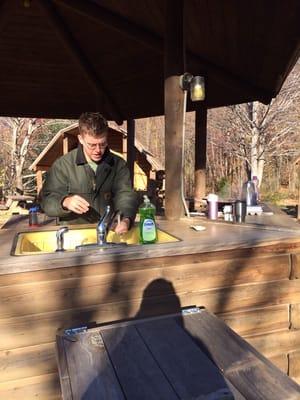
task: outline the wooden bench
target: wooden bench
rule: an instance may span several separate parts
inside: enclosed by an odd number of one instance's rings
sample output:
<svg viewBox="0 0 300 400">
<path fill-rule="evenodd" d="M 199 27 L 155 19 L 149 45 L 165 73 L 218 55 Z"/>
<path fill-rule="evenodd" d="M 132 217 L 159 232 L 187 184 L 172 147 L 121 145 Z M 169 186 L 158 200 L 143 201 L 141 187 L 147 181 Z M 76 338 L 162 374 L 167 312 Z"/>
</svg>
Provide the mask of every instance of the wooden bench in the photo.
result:
<svg viewBox="0 0 300 400">
<path fill-rule="evenodd" d="M 300 399 L 300 386 L 282 372 L 219 319 L 204 309 L 192 308 L 177 314 L 105 325 L 90 329 L 84 327 L 66 330 L 59 333 L 56 340 L 58 365 L 63 399 L 78 399 L 92 400 L 96 399 L 165 400 L 179 399 L 192 400 L 283 400 Z"/>
</svg>

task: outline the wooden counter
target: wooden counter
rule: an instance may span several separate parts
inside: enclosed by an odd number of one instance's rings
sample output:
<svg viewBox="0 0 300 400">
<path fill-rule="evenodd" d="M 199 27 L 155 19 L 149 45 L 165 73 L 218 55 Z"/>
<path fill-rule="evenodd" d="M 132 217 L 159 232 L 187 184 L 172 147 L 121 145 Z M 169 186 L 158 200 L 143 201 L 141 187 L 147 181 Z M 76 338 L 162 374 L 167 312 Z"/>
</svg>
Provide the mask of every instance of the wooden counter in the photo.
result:
<svg viewBox="0 0 300 400">
<path fill-rule="evenodd" d="M 1 309 L 0 330 L 0 399 L 58 399 L 60 391 L 54 349 L 55 334 L 60 328 L 121 320 L 137 316 L 141 317 L 169 313 L 180 307 L 195 305 L 202 306 L 215 313 L 282 369 L 293 377 L 300 379 L 300 280 L 300 232 L 298 224 L 276 225 L 262 223 L 258 226 L 252 225 L 236 225 L 218 222 L 214 223 L 200 218 L 185 219 L 177 222 L 158 220 L 161 228 L 183 240 L 175 243 L 136 246 L 110 251 L 90 251 L 31 256 L 9 256 L 16 229 L 0 230 L 0 305 Z M 207 230 L 199 232 L 192 230 L 189 225 L 204 225 Z M 51 225 L 42 229 L 54 229 Z M 28 230 L 25 224 L 22 230 Z"/>
</svg>

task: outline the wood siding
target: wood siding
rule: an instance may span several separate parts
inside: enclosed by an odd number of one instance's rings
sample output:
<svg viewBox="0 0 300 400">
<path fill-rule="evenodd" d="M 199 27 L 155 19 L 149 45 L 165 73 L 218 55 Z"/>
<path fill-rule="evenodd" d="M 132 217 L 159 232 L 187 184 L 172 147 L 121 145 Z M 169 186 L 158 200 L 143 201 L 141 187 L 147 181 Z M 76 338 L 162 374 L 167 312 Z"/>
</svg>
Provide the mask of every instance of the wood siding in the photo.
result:
<svg viewBox="0 0 300 400">
<path fill-rule="evenodd" d="M 299 381 L 300 375 L 299 353 L 300 349 L 300 282 L 298 278 L 300 253 L 290 250 L 265 246 L 256 251 L 242 250 L 155 258 L 150 259 L 98 264 L 16 274 L 2 275 L 0 281 L 0 399 L 59 399 L 60 395 L 54 347 L 55 336 L 58 329 L 96 323 L 102 323 L 130 318 L 156 315 L 178 311 L 178 308 L 192 305 L 203 306 L 215 313 L 251 344 L 292 377 Z"/>
</svg>

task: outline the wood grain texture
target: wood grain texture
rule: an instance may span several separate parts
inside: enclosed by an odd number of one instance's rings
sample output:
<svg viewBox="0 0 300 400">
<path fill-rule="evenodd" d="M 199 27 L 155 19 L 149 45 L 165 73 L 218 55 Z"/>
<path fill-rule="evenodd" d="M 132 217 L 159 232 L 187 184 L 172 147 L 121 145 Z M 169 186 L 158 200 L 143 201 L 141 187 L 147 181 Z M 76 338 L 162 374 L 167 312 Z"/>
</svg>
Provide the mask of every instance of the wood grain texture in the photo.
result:
<svg viewBox="0 0 300 400">
<path fill-rule="evenodd" d="M 140 399 L 159 400 L 167 399 L 174 400 L 178 398 L 171 384 L 152 355 L 134 326 L 107 330 L 101 332 L 107 351 L 116 371 L 120 384 L 123 389 L 126 399 L 138 400 Z"/>
<path fill-rule="evenodd" d="M 164 268 L 153 267 L 143 271 L 132 271 L 121 274 L 117 272 L 113 274 L 84 275 L 80 277 L 7 286 L 0 288 L 0 311 L 3 318 L 75 308 L 77 304 L 86 307 L 93 305 L 125 300 L 129 297 L 142 298 L 144 290 L 149 283 L 156 279 L 166 279 L 172 282 L 173 289 L 179 294 L 185 292 L 197 292 L 203 289 L 222 287 L 230 287 L 244 283 L 275 281 L 289 278 L 289 258 L 285 255 L 275 257 L 225 261 L 189 264 Z M 157 286 L 148 295 L 158 296 L 165 293 L 165 288 Z M 21 302 L 23 307 L 18 307 Z"/>
<path fill-rule="evenodd" d="M 300 277 L 300 252 L 291 254 L 291 264 L 292 268 L 291 273 L 291 278 L 294 279 L 299 279 Z"/>
<path fill-rule="evenodd" d="M 290 318 L 291 328 L 294 329 L 300 329 L 300 303 L 296 303 L 298 304 L 291 304 L 290 309 Z"/>
<path fill-rule="evenodd" d="M 252 336 L 246 338 L 247 342 L 248 342 L 260 352 L 266 356 L 278 354 L 283 353 L 288 353 L 296 350 L 300 348 L 300 330 L 280 330 L 280 331 L 268 333 L 262 335 Z"/>
<path fill-rule="evenodd" d="M 27 378 L 35 376 L 53 373 L 57 372 L 57 368 L 54 350 L 54 341 L 53 343 L 49 343 L 3 351 L 0 352 L 0 382 L 3 382 L 11 380 Z"/>
<path fill-rule="evenodd" d="M 179 306 L 202 305 L 219 314 L 238 332 L 248 337 L 269 357 L 273 357 L 285 369 L 285 354 L 300 348 L 299 338 L 294 331 L 288 331 L 288 308 L 291 304 L 291 321 L 297 326 L 298 305 L 300 301 L 300 279 L 290 279 L 290 250 L 299 243 L 278 243 L 246 249 L 239 248 L 219 251 L 188 254 L 185 245 L 181 248 L 182 254 L 173 255 L 170 249 L 165 253 L 169 256 L 152 257 L 149 252 L 134 260 L 118 258 L 114 260 L 102 259 L 100 263 L 87 257 L 84 265 L 75 265 L 67 267 L 60 260 L 60 265 L 51 257 L 44 270 L 40 261 L 35 263 L 37 271 L 1 275 L 0 284 L 0 399 L 23 398 L 56 398 L 58 385 L 53 342 L 58 329 L 84 325 L 88 323 L 102 323 L 136 317 L 156 316 L 177 311 Z M 29 269 L 31 260 L 22 257 Z"/>
<path fill-rule="evenodd" d="M 273 330 L 284 329 L 289 329 L 289 304 L 278 305 L 269 307 L 255 308 L 238 312 L 218 314 L 218 317 L 224 321 L 228 326 L 240 335 L 244 336 L 266 332 L 269 332 Z"/>
<path fill-rule="evenodd" d="M 299 382 L 300 378 L 300 350 L 298 350 L 296 351 L 291 352 L 288 354 L 289 364 L 289 375 L 298 382 Z"/>
<path fill-rule="evenodd" d="M 65 349 L 64 346 L 64 337 L 61 335 L 56 335 L 56 341 L 55 352 L 57 363 L 57 367 L 59 375 L 60 385 L 61 390 L 64 400 L 68 400 L 72 399 L 72 391 L 70 377 L 69 375 L 67 362 Z"/>
<path fill-rule="evenodd" d="M 289 370 L 289 363 L 288 356 L 285 352 L 284 354 L 271 355 L 268 357 L 267 358 L 277 367 L 283 372 L 286 374 L 288 374 Z"/>
<path fill-rule="evenodd" d="M 175 389 L 180 399 L 191 399 L 203 396 L 213 396 L 213 393 L 221 392 L 229 396 L 230 392 L 226 383 L 222 375 L 218 369 L 206 355 L 206 347 L 194 341 L 192 337 L 184 330 L 184 318 L 172 319 L 168 318 L 137 325 L 137 329 L 143 338 L 160 367 L 169 380 L 171 384 Z"/>
<path fill-rule="evenodd" d="M 104 346 L 101 336 L 97 333 L 91 333 L 76 335 L 76 342 L 64 339 L 63 340 L 66 357 L 68 373 L 70 378 L 72 397 L 73 400 L 80 400 L 84 398 L 89 399 L 93 399 L 97 398 L 111 400 L 125 400 L 113 367 Z"/>
<path fill-rule="evenodd" d="M 192 335 L 202 343 L 204 343 L 213 360 L 224 373 L 224 374 L 245 397 L 249 400 L 258 400 L 294 398 L 298 398 L 300 393 L 300 387 L 291 380 L 288 380 L 285 374 L 283 373 L 270 362 L 219 320 L 205 311 L 199 314 L 192 315 L 184 321 L 185 327 Z M 212 335 L 212 332 L 218 332 L 218 335 Z M 202 323 L 199 330 L 200 319 Z"/>
<path fill-rule="evenodd" d="M 17 380 L 7 381 L 3 383 L 0 383 L 0 398 L 4 400 L 31 400 L 37 398 L 43 400 L 61 400 L 61 393 L 58 373 L 50 374 Z"/>
<path fill-rule="evenodd" d="M 31 315 L 25 315 L 21 317 L 0 319 L 0 348 L 4 350 L 38 344 L 42 342 L 47 343 L 52 341 L 58 328 L 80 325 L 93 321 L 101 323 L 133 317 L 138 313 L 142 316 L 159 315 L 173 312 L 179 308 L 194 305 L 204 306 L 215 313 L 233 312 L 248 309 L 300 301 L 300 280 L 291 281 L 285 280 L 260 284 L 240 285 L 219 289 L 212 289 L 195 292 L 176 293 L 177 295 L 154 296 L 142 298 L 136 298 L 130 295 L 123 301 L 119 301 L 95 304 L 99 298 L 97 296 L 99 290 L 93 292 L 92 288 L 82 294 L 81 300 L 76 304 L 76 298 L 73 302 L 66 298 L 66 302 L 77 307 L 54 312 L 46 312 L 42 309 L 37 309 L 38 313 Z M 28 303 L 23 305 L 23 311 L 19 302 L 17 311 L 23 313 L 26 308 L 32 309 L 28 299 Z M 61 306 L 65 308 L 64 297 L 61 297 Z M 83 307 L 84 303 L 92 303 L 92 307 Z M 48 307 L 45 298 L 42 305 Z"/>
</svg>

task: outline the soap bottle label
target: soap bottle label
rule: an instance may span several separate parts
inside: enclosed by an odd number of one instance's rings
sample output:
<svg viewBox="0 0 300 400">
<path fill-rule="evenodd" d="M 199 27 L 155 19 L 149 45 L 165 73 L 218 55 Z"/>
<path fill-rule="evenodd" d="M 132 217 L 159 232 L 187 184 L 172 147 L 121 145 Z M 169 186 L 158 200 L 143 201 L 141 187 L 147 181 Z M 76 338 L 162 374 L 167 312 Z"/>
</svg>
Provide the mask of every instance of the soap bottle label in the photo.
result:
<svg viewBox="0 0 300 400">
<path fill-rule="evenodd" d="M 147 218 L 143 221 L 142 232 L 143 241 L 148 242 L 154 241 L 156 238 L 156 233 L 155 222 L 151 219 L 147 219 Z"/>
</svg>

